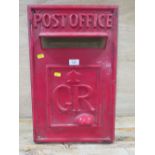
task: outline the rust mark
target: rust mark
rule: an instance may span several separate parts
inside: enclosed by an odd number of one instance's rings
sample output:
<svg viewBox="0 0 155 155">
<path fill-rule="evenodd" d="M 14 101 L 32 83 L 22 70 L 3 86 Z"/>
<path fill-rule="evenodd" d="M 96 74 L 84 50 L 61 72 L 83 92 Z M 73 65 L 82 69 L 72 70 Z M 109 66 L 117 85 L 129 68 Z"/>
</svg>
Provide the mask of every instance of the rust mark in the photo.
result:
<svg viewBox="0 0 155 155">
<path fill-rule="evenodd" d="M 116 141 L 134 141 L 136 139 L 133 137 L 116 137 Z"/>
<path fill-rule="evenodd" d="M 115 130 L 124 131 L 135 131 L 135 128 L 118 128 Z"/>
</svg>

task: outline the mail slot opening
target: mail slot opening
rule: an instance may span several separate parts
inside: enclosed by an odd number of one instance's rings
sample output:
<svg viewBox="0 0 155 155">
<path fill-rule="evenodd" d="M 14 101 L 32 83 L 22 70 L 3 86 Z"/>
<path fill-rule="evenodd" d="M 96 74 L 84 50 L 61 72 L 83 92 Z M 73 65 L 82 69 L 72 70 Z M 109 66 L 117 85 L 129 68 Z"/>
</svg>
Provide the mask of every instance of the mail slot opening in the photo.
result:
<svg viewBox="0 0 155 155">
<path fill-rule="evenodd" d="M 107 38 L 105 37 L 71 37 L 73 38 L 69 37 L 41 37 L 41 40 L 42 48 L 48 49 L 46 48 L 105 48 L 106 46 L 106 42 Z"/>
</svg>

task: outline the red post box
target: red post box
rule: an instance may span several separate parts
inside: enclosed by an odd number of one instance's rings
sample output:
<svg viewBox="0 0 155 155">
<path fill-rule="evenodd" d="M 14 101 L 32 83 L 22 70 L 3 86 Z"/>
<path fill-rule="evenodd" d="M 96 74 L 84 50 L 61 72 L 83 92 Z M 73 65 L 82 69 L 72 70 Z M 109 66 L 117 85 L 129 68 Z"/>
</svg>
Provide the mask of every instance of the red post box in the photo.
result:
<svg viewBox="0 0 155 155">
<path fill-rule="evenodd" d="M 115 110 L 115 97 L 116 75 L 117 42 L 117 18 L 118 14 L 116 6 L 52 6 L 32 5 L 28 7 L 28 20 L 29 38 L 30 58 L 31 78 L 32 98 L 33 120 L 34 141 L 37 142 L 112 142 L 114 138 Z"/>
</svg>

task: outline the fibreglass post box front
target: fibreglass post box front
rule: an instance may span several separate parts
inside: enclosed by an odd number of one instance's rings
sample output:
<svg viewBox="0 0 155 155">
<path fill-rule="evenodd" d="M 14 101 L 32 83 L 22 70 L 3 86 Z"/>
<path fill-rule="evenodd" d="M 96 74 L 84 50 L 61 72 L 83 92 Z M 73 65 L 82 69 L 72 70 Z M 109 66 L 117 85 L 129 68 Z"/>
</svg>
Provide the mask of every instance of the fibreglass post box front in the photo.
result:
<svg viewBox="0 0 155 155">
<path fill-rule="evenodd" d="M 28 19 L 29 37 L 30 57 L 31 77 L 32 99 L 34 142 L 112 142 L 114 139 L 115 106 L 116 65 L 117 49 L 117 7 L 113 6 L 50 6 L 34 5 L 32 6 L 28 6 Z"/>
</svg>

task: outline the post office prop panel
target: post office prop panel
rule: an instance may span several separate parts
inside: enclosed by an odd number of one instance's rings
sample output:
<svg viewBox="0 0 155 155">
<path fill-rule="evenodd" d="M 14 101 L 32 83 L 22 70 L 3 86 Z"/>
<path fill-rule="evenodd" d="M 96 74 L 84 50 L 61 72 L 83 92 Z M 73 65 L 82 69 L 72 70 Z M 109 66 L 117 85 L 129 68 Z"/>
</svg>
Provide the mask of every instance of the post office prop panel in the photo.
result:
<svg viewBox="0 0 155 155">
<path fill-rule="evenodd" d="M 33 120 L 34 141 L 37 142 L 113 142 L 114 138 L 115 110 L 115 97 L 116 75 L 117 40 L 117 7 L 113 6 L 51 6 L 33 5 L 28 7 L 28 21 L 29 37 L 30 59 L 31 78 L 32 98 Z"/>
</svg>

